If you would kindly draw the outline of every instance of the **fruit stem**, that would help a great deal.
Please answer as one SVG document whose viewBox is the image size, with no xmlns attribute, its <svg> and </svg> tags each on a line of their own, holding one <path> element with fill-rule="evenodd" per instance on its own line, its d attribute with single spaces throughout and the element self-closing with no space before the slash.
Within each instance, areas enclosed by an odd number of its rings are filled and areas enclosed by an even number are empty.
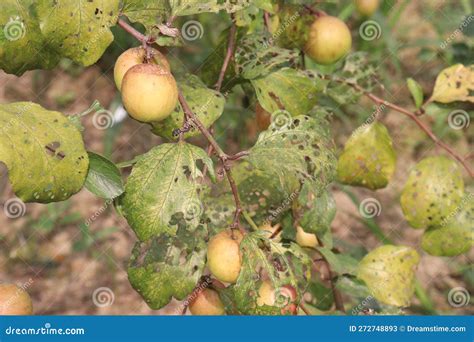
<svg viewBox="0 0 474 342">
<path fill-rule="evenodd" d="M 126 21 L 120 18 L 119 18 L 117 24 L 121 27 L 128 33 L 138 40 L 143 44 L 149 44 L 153 43 L 154 39 L 144 35 L 126 22 Z"/>
</svg>

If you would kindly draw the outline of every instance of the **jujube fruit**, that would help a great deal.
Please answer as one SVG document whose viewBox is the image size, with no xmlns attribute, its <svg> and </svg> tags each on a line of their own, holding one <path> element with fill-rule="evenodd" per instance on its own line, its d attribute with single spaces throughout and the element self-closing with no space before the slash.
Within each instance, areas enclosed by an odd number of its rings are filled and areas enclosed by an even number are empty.
<svg viewBox="0 0 474 342">
<path fill-rule="evenodd" d="M 301 226 L 298 226 L 297 229 L 296 238 L 296 242 L 302 247 L 309 247 L 314 248 L 318 246 L 319 244 L 316 235 L 314 234 L 309 233 L 305 232 Z"/>
<path fill-rule="evenodd" d="M 276 290 L 275 289 L 270 281 L 267 280 L 263 281 L 258 290 L 257 305 L 261 306 L 265 305 L 270 306 L 276 306 L 281 307 L 281 313 L 284 314 L 290 313 L 291 314 L 296 314 L 297 309 L 297 305 L 294 303 L 297 297 L 297 293 L 293 287 L 289 285 L 285 285 Z"/>
<path fill-rule="evenodd" d="M 342 20 L 332 16 L 324 16 L 315 20 L 311 26 L 307 42 L 306 41 L 305 52 L 314 60 L 320 64 L 330 64 L 334 63 L 347 54 L 351 50 L 352 40 L 350 30 Z"/>
<path fill-rule="evenodd" d="M 218 280 L 229 283 L 234 283 L 236 282 L 240 272 L 242 262 L 242 258 L 240 250 L 240 246 L 243 236 L 239 231 L 235 230 L 233 231 L 225 230 L 211 238 L 208 245 L 207 258 L 209 270 Z"/>
<path fill-rule="evenodd" d="M 127 71 L 123 79 L 122 86 L 122 98 L 124 106 L 131 117 L 142 122 L 149 122 L 160 121 L 169 116 L 176 107 L 178 102 L 178 90 L 176 82 L 174 78 L 169 71 L 155 64 L 140 64 L 134 66 Z"/>
<path fill-rule="evenodd" d="M 28 293 L 20 287 L 13 284 L 0 284 L 0 315 L 31 315 L 33 312 L 33 308 L 31 299 Z"/>
<path fill-rule="evenodd" d="M 195 299 L 191 302 L 189 306 L 190 312 L 194 315 L 225 315 L 225 310 L 224 305 L 220 299 L 219 294 L 214 290 L 206 288 L 198 293 Z"/>
<path fill-rule="evenodd" d="M 372 16 L 377 10 L 379 6 L 379 0 L 355 0 L 355 4 L 357 12 L 363 16 L 368 17 Z"/>
</svg>

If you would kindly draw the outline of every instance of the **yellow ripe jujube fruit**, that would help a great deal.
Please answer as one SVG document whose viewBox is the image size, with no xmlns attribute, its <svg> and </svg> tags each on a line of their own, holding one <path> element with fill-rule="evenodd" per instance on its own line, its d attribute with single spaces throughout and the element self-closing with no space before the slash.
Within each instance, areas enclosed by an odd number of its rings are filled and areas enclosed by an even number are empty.
<svg viewBox="0 0 474 342">
<path fill-rule="evenodd" d="M 235 230 L 232 232 L 228 230 L 224 230 L 210 239 L 208 246 L 207 257 L 209 270 L 218 280 L 230 283 L 235 283 L 239 275 L 242 262 L 242 258 L 240 250 L 240 243 L 242 240 L 243 236 L 240 232 Z"/>
<path fill-rule="evenodd" d="M 320 64 L 331 64 L 337 61 L 348 53 L 351 49 L 352 41 L 350 30 L 342 20 L 332 16 L 324 16 L 315 20 L 311 26 L 307 42 L 306 41 L 305 52 L 314 60 Z"/>
<path fill-rule="evenodd" d="M 205 289 L 200 292 L 195 299 L 191 302 L 189 306 L 190 312 L 194 315 L 225 315 L 225 310 L 224 305 L 220 299 L 219 295 L 215 290 L 209 289 Z"/>
<path fill-rule="evenodd" d="M 270 281 L 266 280 L 262 282 L 262 283 L 258 291 L 257 305 L 260 306 L 266 305 L 269 306 L 274 306 L 276 305 L 281 307 L 281 313 L 284 314 L 290 313 L 292 314 L 296 314 L 297 308 L 296 304 L 293 302 L 296 300 L 297 294 L 295 290 L 292 286 L 288 285 L 283 286 L 276 291 Z"/>
<path fill-rule="evenodd" d="M 151 122 L 163 120 L 169 116 L 176 107 L 178 102 L 178 90 L 176 82 L 174 78 L 169 71 L 155 64 L 139 64 L 129 69 L 124 76 L 122 84 L 122 99 L 125 108 L 132 118 L 142 122 Z"/>
<path fill-rule="evenodd" d="M 0 284 L 0 315 L 31 315 L 33 312 L 32 302 L 30 297 L 26 291 L 19 287 L 13 284 Z"/>
<path fill-rule="evenodd" d="M 142 47 L 135 47 L 127 50 L 120 55 L 117 60 L 114 67 L 114 77 L 115 83 L 118 89 L 121 90 L 122 81 L 124 76 L 129 69 L 136 65 L 146 63 L 146 50 Z M 149 63 L 159 65 L 164 69 L 170 71 L 170 67 L 168 62 L 166 58 L 162 53 L 155 49 L 151 48 L 151 52 L 152 58 Z"/>
<path fill-rule="evenodd" d="M 379 0 L 355 0 L 355 4 L 357 12 L 363 16 L 368 17 L 372 16 L 377 10 L 379 6 Z"/>
<path fill-rule="evenodd" d="M 302 247 L 310 247 L 314 248 L 318 246 L 319 244 L 316 235 L 314 234 L 309 233 L 305 232 L 301 226 L 298 226 L 297 229 L 296 238 L 296 242 Z"/>
</svg>

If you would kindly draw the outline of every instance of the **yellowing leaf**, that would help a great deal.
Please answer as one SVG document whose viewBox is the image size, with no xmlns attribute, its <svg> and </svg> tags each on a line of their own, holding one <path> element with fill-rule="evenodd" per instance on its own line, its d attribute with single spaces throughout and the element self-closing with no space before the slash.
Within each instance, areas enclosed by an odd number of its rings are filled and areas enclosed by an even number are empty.
<svg viewBox="0 0 474 342">
<path fill-rule="evenodd" d="M 414 293 L 414 284 L 416 267 L 419 261 L 419 255 L 414 249 L 404 246 L 385 245 L 375 249 L 366 255 L 360 262 L 357 277 L 365 282 L 371 293 L 377 300 L 386 304 L 402 307 L 408 306 Z"/>
<path fill-rule="evenodd" d="M 466 101 L 474 103 L 474 64 L 466 67 L 461 64 L 457 64 L 443 70 L 437 77 L 432 95 L 430 100 L 442 103 L 448 103 L 458 101 Z"/>
</svg>

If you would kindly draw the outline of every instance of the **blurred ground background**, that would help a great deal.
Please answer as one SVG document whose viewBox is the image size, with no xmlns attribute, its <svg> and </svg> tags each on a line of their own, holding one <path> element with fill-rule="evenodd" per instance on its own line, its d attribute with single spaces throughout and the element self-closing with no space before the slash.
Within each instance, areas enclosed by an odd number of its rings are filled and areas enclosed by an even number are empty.
<svg viewBox="0 0 474 342">
<path fill-rule="evenodd" d="M 65 202 L 47 205 L 27 204 L 25 216 L 11 220 L 0 211 L 0 281 L 27 284 L 27 290 L 32 297 L 36 314 L 153 314 L 176 313 L 176 302 L 159 311 L 151 311 L 129 284 L 126 271 L 129 255 L 136 238 L 124 219 L 102 201 L 85 190 Z M 447 49 L 441 51 L 438 44 L 458 27 L 462 8 L 459 1 L 399 1 L 393 11 L 399 11 L 390 28 L 389 20 L 380 16 L 375 18 L 383 24 L 381 39 L 371 45 L 355 40 L 355 48 L 367 50 L 376 55 L 380 63 L 381 81 L 386 87 L 386 96 L 388 100 L 408 107 L 412 106 L 404 81 L 406 77 L 412 77 L 422 84 L 426 94 L 430 94 L 435 77 L 441 69 L 465 58 L 472 64 L 474 57 L 461 45 L 452 45 L 463 38 L 457 36 Z M 398 156 L 398 166 L 394 179 L 388 187 L 375 193 L 363 189 L 349 188 L 360 201 L 368 197 L 375 197 L 382 204 L 382 212 L 375 220 L 385 233 L 398 243 L 416 248 L 422 256 L 417 275 L 440 312 L 450 314 L 472 313 L 472 305 L 454 309 L 447 301 L 447 292 L 452 288 L 461 286 L 473 293 L 472 251 L 460 257 L 450 258 L 432 257 L 421 251 L 419 245 L 422 232 L 409 227 L 403 217 L 399 203 L 399 195 L 410 168 L 423 157 L 439 152 L 430 140 L 410 121 L 399 114 L 386 111 L 382 119 L 390 130 Z M 97 65 L 86 68 L 70 64 L 66 59 L 56 69 L 49 71 L 30 71 L 19 77 L 0 73 L 0 103 L 19 101 L 34 101 L 51 110 L 58 110 L 70 115 L 84 111 L 97 99 L 106 108 L 116 108 L 118 101 L 112 73 L 114 59 L 134 42 L 117 30 L 117 40 Z M 103 154 L 115 162 L 126 161 L 144 152 L 162 140 L 149 132 L 149 127 L 127 118 L 121 123 L 106 130 L 95 128 L 91 115 L 83 119 L 86 149 Z M 373 248 L 380 244 L 360 217 L 358 207 L 340 187 L 334 187 L 334 195 L 337 202 L 338 212 L 332 226 L 334 235 L 349 246 Z M 255 140 L 257 134 L 252 105 L 248 110 L 237 112 L 231 107 L 226 109 L 228 119 L 221 119 L 217 129 L 219 141 L 227 152 L 236 152 L 237 138 L 246 145 Z M 359 105 L 340 109 L 333 119 L 333 136 L 338 146 L 342 147 L 349 134 L 372 113 L 373 105 L 363 100 Z M 431 123 L 443 138 L 463 154 L 472 151 L 473 125 L 460 132 L 446 129 L 447 125 L 432 118 Z M 176 64 L 178 57 L 190 70 L 198 70 L 200 64 L 212 51 L 200 49 L 200 40 L 196 40 L 187 49 L 172 49 L 167 54 Z M 216 15 L 199 16 L 199 21 L 205 23 L 203 39 L 214 41 L 219 32 L 215 27 L 223 24 Z M 94 290 L 107 286 L 114 294 L 113 304 L 102 307 L 92 301 Z M 14 196 L 8 181 L 7 171 L 3 166 L 0 170 L 0 205 Z M 101 213 L 88 229 L 83 223 L 97 212 Z M 349 19 L 349 25 L 357 36 L 358 19 Z M 247 127 L 243 131 L 236 127 Z"/>
</svg>

